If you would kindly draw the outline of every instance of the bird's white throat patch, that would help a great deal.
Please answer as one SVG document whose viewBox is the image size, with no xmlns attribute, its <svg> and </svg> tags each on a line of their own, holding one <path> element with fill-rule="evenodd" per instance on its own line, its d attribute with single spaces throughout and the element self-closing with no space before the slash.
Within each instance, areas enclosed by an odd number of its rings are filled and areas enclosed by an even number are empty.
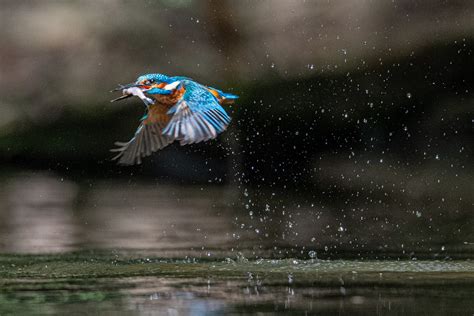
<svg viewBox="0 0 474 316">
<path fill-rule="evenodd" d="M 172 90 L 176 89 L 181 82 L 182 81 L 177 81 L 170 83 L 163 87 L 164 90 Z"/>
</svg>

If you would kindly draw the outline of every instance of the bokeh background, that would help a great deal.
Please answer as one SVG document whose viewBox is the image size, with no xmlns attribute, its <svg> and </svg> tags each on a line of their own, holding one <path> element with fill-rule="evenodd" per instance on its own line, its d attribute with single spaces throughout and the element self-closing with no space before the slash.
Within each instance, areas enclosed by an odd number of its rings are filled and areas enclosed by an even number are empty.
<svg viewBox="0 0 474 316">
<path fill-rule="evenodd" d="M 221 1 L 172 0 L 106 1 L 1 1 L 0 19 L 0 250 L 10 252 L 50 252 L 102 247 L 169 249 L 256 249 L 274 255 L 300 254 L 312 248 L 321 256 L 471 256 L 474 250 L 474 164 L 474 103 L 473 84 L 474 2 L 466 0 L 410 0 Z M 144 110 L 139 100 L 109 103 L 116 95 L 108 92 L 119 83 L 133 82 L 138 75 L 155 72 L 186 76 L 241 96 L 236 104 L 226 108 L 234 119 L 228 131 L 214 141 L 185 147 L 171 145 L 136 167 L 121 167 L 110 161 L 113 143 L 130 139 Z"/>
</svg>

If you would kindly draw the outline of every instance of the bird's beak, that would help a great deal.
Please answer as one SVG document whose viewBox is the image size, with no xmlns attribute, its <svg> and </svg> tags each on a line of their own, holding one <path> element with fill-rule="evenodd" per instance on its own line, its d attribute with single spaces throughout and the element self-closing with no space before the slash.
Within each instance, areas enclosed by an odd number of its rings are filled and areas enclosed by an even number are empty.
<svg viewBox="0 0 474 316">
<path fill-rule="evenodd" d="M 110 102 L 114 102 L 122 100 L 128 98 L 132 96 L 131 94 L 125 94 L 117 98 L 110 101 Z"/>
</svg>

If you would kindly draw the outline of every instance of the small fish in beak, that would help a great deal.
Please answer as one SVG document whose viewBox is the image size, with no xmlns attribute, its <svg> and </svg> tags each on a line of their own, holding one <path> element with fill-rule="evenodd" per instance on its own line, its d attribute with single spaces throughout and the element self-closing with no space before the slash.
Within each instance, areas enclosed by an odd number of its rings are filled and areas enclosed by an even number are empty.
<svg viewBox="0 0 474 316">
<path fill-rule="evenodd" d="M 111 102 L 114 102 L 122 100 L 130 97 L 135 96 L 139 97 L 144 103 L 147 106 L 154 104 L 154 100 L 146 96 L 145 95 L 140 87 L 144 86 L 143 85 L 137 84 L 130 84 L 128 85 L 119 85 L 119 87 L 111 91 L 112 92 L 121 90 L 123 95 L 115 99 L 111 100 Z"/>
</svg>

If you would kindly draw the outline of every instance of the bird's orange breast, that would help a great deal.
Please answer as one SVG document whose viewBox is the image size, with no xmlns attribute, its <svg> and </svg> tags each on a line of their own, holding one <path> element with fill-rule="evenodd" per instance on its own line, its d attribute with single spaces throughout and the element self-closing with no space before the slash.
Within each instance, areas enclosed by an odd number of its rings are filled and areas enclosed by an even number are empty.
<svg viewBox="0 0 474 316">
<path fill-rule="evenodd" d="M 150 105 L 148 110 L 147 117 L 144 121 L 143 119 L 143 124 L 149 125 L 150 124 L 161 123 L 165 125 L 169 122 L 170 118 L 170 117 L 167 113 L 169 109 L 169 107 L 167 107 L 161 104 L 157 103 L 152 105 Z"/>
<path fill-rule="evenodd" d="M 185 92 L 185 88 L 181 87 L 180 89 L 175 89 L 171 94 L 167 95 L 163 95 L 157 94 L 152 96 L 157 102 L 149 107 L 147 117 L 143 122 L 145 124 L 149 124 L 160 123 L 167 124 L 171 117 L 167 114 L 168 110 L 180 100 L 183 96 Z M 156 86 L 159 88 L 163 88 L 166 84 L 162 83 Z"/>
</svg>

